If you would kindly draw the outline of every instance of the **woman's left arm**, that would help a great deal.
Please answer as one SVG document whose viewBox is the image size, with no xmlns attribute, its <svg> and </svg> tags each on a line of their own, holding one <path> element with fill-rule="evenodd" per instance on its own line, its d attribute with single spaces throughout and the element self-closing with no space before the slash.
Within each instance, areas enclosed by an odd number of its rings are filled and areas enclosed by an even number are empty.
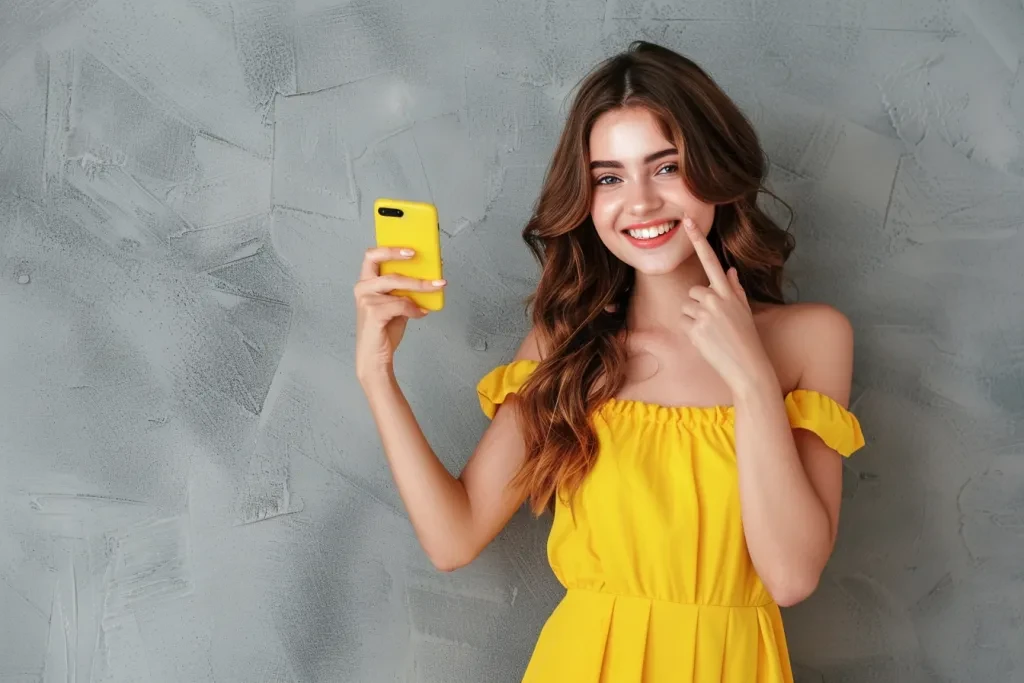
<svg viewBox="0 0 1024 683">
<path fill-rule="evenodd" d="M 735 433 L 742 520 L 748 550 L 756 570 L 777 603 L 786 606 L 802 601 L 814 591 L 833 548 L 838 523 L 842 481 L 842 456 L 809 431 L 791 428 L 782 391 L 772 363 L 760 340 L 747 299 L 734 267 L 725 272 L 705 237 L 688 218 L 683 224 L 709 279 L 709 286 L 692 288 L 682 308 L 682 323 L 691 341 L 730 387 L 735 407 Z M 786 310 L 784 350 L 803 368 L 797 388 L 819 391 L 846 408 L 852 378 L 853 336 L 850 324 L 840 312 L 823 305 L 799 305 Z"/>
<path fill-rule="evenodd" d="M 803 601 L 816 589 L 821 574 L 833 550 L 837 531 L 842 490 L 842 457 L 811 431 L 791 428 L 781 388 L 771 367 L 749 375 L 749 381 L 734 388 L 736 446 L 743 527 L 748 549 L 755 568 L 775 600 L 784 607 Z M 839 312 L 823 305 L 794 310 L 790 329 L 796 332 L 792 339 L 802 348 L 792 350 L 803 354 L 803 372 L 797 388 L 819 391 L 846 408 L 849 399 L 853 356 L 853 334 L 848 320 Z"/>
</svg>

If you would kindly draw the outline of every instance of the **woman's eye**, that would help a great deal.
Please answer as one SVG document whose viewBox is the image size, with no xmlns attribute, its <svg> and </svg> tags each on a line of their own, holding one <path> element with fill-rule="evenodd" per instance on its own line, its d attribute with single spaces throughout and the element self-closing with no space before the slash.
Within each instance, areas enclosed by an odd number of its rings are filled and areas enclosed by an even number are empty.
<svg viewBox="0 0 1024 683">
<path fill-rule="evenodd" d="M 611 184 L 619 180 L 613 176 L 603 176 L 598 178 L 596 182 L 597 185 L 606 185 Z"/>
<path fill-rule="evenodd" d="M 674 163 L 669 163 L 671 164 L 667 164 L 660 169 L 659 168 L 659 173 L 666 172 L 673 173 L 678 171 L 678 165 Z"/>
</svg>

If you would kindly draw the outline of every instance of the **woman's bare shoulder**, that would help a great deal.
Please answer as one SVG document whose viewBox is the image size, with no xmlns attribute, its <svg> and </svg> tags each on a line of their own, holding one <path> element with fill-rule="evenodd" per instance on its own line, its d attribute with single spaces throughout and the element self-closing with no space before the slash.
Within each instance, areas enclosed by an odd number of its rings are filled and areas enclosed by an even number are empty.
<svg viewBox="0 0 1024 683">
<path fill-rule="evenodd" d="M 769 334 L 787 337 L 803 337 L 809 334 L 844 335 L 852 332 L 852 327 L 846 315 L 836 308 L 828 304 L 813 302 L 801 302 L 784 304 L 758 304 L 754 311 L 754 315 L 759 327 Z"/>
<path fill-rule="evenodd" d="M 764 345 L 773 361 L 781 381 L 790 388 L 800 385 L 809 373 L 814 374 L 824 367 L 844 368 L 852 362 L 853 344 L 853 328 L 847 316 L 833 306 L 822 303 L 801 302 L 781 305 L 759 305 L 755 313 L 755 320 Z"/>
<path fill-rule="evenodd" d="M 537 327 L 532 327 L 524 337 L 515 355 L 513 360 L 524 360 L 541 361 L 546 355 L 545 349 L 547 345 L 541 333 Z"/>
</svg>

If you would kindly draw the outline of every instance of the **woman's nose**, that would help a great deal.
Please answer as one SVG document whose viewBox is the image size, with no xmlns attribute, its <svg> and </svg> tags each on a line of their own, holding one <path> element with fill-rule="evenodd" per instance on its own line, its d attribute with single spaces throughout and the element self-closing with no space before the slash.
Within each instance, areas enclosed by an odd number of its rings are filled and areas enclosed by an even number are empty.
<svg viewBox="0 0 1024 683">
<path fill-rule="evenodd" d="M 644 180 L 631 183 L 630 192 L 627 203 L 631 213 L 637 216 L 645 216 L 660 209 L 662 203 L 659 195 L 652 183 Z"/>
</svg>

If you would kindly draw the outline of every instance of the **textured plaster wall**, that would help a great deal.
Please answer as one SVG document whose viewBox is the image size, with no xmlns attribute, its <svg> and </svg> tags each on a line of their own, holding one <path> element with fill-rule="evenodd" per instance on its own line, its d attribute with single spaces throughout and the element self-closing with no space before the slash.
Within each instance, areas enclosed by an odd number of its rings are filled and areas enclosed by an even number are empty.
<svg viewBox="0 0 1024 683">
<path fill-rule="evenodd" d="M 848 312 L 858 332 L 855 407 L 869 435 L 869 446 L 848 463 L 840 543 L 816 596 L 785 614 L 800 682 L 1024 681 L 1024 242 L 1024 4 L 1017 0 L 692 0 L 679 2 L 472 0 L 0 0 L 0 683 L 518 681 L 539 628 L 561 594 L 544 561 L 546 522 L 520 515 L 474 564 L 451 575 L 434 572 L 414 539 L 353 375 L 352 281 L 371 234 L 371 202 L 382 194 L 433 200 L 440 207 L 450 288 L 447 310 L 413 326 L 399 359 L 399 376 L 435 448 L 453 472 L 461 468 L 485 425 L 472 390 L 480 374 L 509 357 L 526 325 L 521 307 L 536 272 L 519 238 L 559 128 L 564 98 L 588 66 L 640 36 L 680 49 L 705 65 L 755 120 L 772 160 L 771 184 L 798 212 L 792 274 L 804 299 L 828 301 Z"/>
</svg>

